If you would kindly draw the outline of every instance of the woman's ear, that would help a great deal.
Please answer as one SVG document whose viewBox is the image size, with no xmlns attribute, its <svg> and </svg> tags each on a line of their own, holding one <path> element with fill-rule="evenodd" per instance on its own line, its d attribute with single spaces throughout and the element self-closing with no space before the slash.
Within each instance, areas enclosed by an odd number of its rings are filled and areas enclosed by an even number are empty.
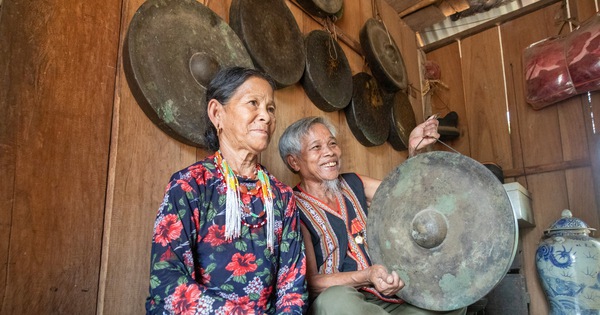
<svg viewBox="0 0 600 315">
<path fill-rule="evenodd" d="M 218 130 L 220 123 L 220 118 L 221 114 L 222 106 L 216 99 L 211 99 L 207 105 L 207 113 L 209 118 L 217 130 Z"/>
</svg>

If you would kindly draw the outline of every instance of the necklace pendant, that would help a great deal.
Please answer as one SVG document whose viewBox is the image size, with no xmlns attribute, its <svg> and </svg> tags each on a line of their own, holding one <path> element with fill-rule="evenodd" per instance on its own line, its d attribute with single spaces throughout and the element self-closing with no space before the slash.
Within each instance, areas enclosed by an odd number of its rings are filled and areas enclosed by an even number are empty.
<svg viewBox="0 0 600 315">
<path fill-rule="evenodd" d="M 363 244 L 364 242 L 364 238 L 362 234 L 363 233 L 359 233 L 359 234 L 355 236 L 354 241 L 358 244 Z"/>
</svg>

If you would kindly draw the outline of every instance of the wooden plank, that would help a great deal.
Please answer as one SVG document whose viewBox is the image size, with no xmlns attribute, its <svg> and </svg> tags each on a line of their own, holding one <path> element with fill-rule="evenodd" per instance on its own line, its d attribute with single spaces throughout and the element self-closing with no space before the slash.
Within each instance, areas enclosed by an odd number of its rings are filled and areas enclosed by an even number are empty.
<svg viewBox="0 0 600 315">
<path fill-rule="evenodd" d="M 577 22 L 581 23 L 593 17 L 599 9 L 599 5 L 598 0 L 570 0 L 569 3 L 571 15 Z M 573 25 L 573 27 L 577 27 L 577 25 Z"/>
<path fill-rule="evenodd" d="M 600 203 L 600 158 L 598 158 L 600 155 L 600 119 L 597 118 L 600 117 L 600 92 L 592 92 L 587 98 L 587 95 L 583 96 L 586 102 L 583 102 L 585 110 L 584 112 L 586 117 L 585 122 L 585 126 L 587 133 L 588 144 L 591 152 L 592 170 L 592 175 L 594 183 L 594 193 L 597 206 L 595 209 L 596 214 L 600 216 L 600 207 L 598 206 Z M 592 208 L 588 211 L 594 211 Z M 595 237 L 599 237 L 597 233 Z"/>
<path fill-rule="evenodd" d="M 422 0 L 386 0 L 386 2 L 395 12 L 399 13 L 409 8 L 419 4 Z"/>
<path fill-rule="evenodd" d="M 459 43 L 456 42 L 426 54 L 427 59 L 435 62 L 440 66 L 441 72 L 441 82 L 449 88 L 445 89 L 442 85 L 432 91 L 431 100 L 432 113 L 440 113 L 443 118 L 446 115 L 451 111 L 457 112 L 458 116 L 458 128 L 460 132 L 460 137 L 447 143 L 456 150 L 468 156 L 471 156 L 469 143 L 470 133 L 467 122 L 467 114 L 465 106 L 465 102 Z M 444 146 L 436 145 L 436 149 L 443 150 L 448 150 Z"/>
<path fill-rule="evenodd" d="M 403 18 L 408 15 L 416 12 L 426 8 L 427 7 L 435 3 L 438 0 L 423 0 L 418 3 L 406 9 L 401 11 L 398 13 L 399 17 Z"/>
<path fill-rule="evenodd" d="M 493 162 L 504 168 L 512 168 L 512 159 L 510 137 L 508 126 L 505 89 L 499 33 L 497 29 L 491 29 L 470 37 L 461 42 L 463 77 L 465 92 L 466 119 L 470 133 L 477 136 L 469 138 L 471 157 L 481 162 Z"/>
<path fill-rule="evenodd" d="M 408 25 L 415 31 L 418 32 L 432 25 L 440 22 L 446 19 L 446 17 L 438 6 L 431 5 L 409 14 L 402 16 L 403 21 Z"/>
<path fill-rule="evenodd" d="M 15 199 L 15 175 L 17 144 L 17 127 L 19 96 L 13 91 L 19 89 L 20 82 L 10 81 L 11 77 L 17 77 L 17 74 L 21 73 L 23 61 L 19 61 L 16 57 L 16 52 L 11 49 L 13 45 L 0 45 L 0 82 L 0 114 L 3 118 L 0 128 L 0 173 L 2 177 L 0 185 L 0 301 L 4 300 L 5 292 L 7 285 L 7 275 L 9 268 L 9 248 L 12 216 Z M 11 5 L 4 8 L 5 17 L 0 20 L 0 43 L 12 43 L 19 39 L 19 34 L 13 31 L 14 27 L 20 23 L 18 14 L 13 13 L 18 7 Z M 3 307 L 0 303 L 0 312 Z"/>
<path fill-rule="evenodd" d="M 565 173 L 569 204 L 569 208 L 572 212 L 574 217 L 576 217 L 584 221 L 591 227 L 596 229 L 600 229 L 600 215 L 597 210 L 597 203 L 594 194 L 594 190 L 589 188 L 594 186 L 593 172 L 591 167 L 584 167 L 568 170 Z"/>
<path fill-rule="evenodd" d="M 15 102 L 14 139 L 18 145 L 15 152 L 13 185 L 15 197 L 12 204 L 12 218 L 8 264 L 8 277 L 2 286 L 6 289 L 0 310 L 4 314 L 95 314 L 103 221 L 109 138 L 117 51 L 120 2 L 110 0 L 101 2 L 59 1 L 39 2 L 8 2 L 3 8 L 2 29 L 16 32 L 14 36 L 1 38 L 3 43 L 8 43 L 5 56 L 10 60 L 9 71 L 11 76 L 6 94 L 8 100 Z"/>
<path fill-rule="evenodd" d="M 503 170 L 504 176 L 507 177 L 517 177 L 529 175 L 534 175 L 549 172 L 553 172 L 572 169 L 574 168 L 589 167 L 591 164 L 590 160 L 586 159 L 581 159 L 577 160 L 570 160 L 563 162 L 558 163 L 541 165 L 537 165 L 532 167 L 528 167 L 520 169 L 507 169 Z"/>
<path fill-rule="evenodd" d="M 557 108 L 559 104 L 551 106 L 539 111 L 534 111 L 525 101 L 525 96 L 522 57 L 523 50 L 532 43 L 558 33 L 559 27 L 555 26 L 554 19 L 556 11 L 560 9 L 560 4 L 556 4 L 504 24 L 500 27 L 503 41 L 504 61 L 504 66 L 506 73 L 510 120 L 511 118 L 511 133 L 513 156 L 515 167 L 532 167 L 538 165 L 558 163 L 562 162 L 561 131 L 557 127 L 559 120 Z M 529 32 L 522 32 L 525 28 Z"/>
<path fill-rule="evenodd" d="M 149 280 L 150 247 L 154 220 L 166 186 L 171 174 L 193 163 L 207 153 L 179 142 L 164 133 L 149 120 L 140 108 L 131 94 L 123 72 L 122 59 L 119 58 L 113 125 L 110 152 L 109 180 L 107 190 L 107 198 L 101 274 L 98 301 L 98 314 L 140 314 L 145 312 L 144 303 L 148 294 Z M 122 25 L 127 25 L 143 0 L 124 1 L 122 16 Z M 127 30 L 124 26 L 120 40 L 121 46 Z"/>
<path fill-rule="evenodd" d="M 540 174 L 527 177 L 525 186 L 530 193 L 532 200 L 534 218 L 536 225 L 535 227 L 520 230 L 523 249 L 523 257 L 528 257 L 528 259 L 524 259 L 524 273 L 526 277 L 527 285 L 527 289 L 531 300 L 530 307 L 530 314 L 548 314 L 548 307 L 547 302 L 538 278 L 534 259 L 538 244 L 543 234 L 543 230 L 547 229 L 553 222 L 560 218 L 562 210 L 569 207 L 568 198 L 568 189 L 565 180 L 565 174 L 563 170 L 558 172 Z"/>
<path fill-rule="evenodd" d="M 466 0 L 443 0 L 436 6 L 438 6 L 445 16 L 449 16 L 459 12 L 461 12 L 470 8 L 469 2 Z"/>
</svg>

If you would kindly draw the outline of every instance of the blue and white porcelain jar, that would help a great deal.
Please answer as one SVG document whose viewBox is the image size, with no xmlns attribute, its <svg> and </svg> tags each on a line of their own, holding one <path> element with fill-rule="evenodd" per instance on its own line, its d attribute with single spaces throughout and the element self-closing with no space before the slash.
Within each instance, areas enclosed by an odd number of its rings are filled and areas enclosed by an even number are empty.
<svg viewBox="0 0 600 315">
<path fill-rule="evenodd" d="M 550 315 L 559 315 L 600 314 L 600 242 L 588 235 L 594 230 L 581 220 L 573 217 L 570 210 L 563 210 L 562 217 L 551 225 L 549 229 L 544 231 L 544 236 L 537 249 L 536 256 L 536 265 L 539 277 L 549 303 Z"/>
</svg>

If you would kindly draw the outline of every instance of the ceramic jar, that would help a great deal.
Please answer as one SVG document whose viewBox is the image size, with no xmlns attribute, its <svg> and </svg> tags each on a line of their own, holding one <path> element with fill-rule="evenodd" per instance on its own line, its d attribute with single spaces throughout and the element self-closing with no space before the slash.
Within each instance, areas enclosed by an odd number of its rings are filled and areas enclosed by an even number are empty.
<svg viewBox="0 0 600 315">
<path fill-rule="evenodd" d="M 600 242 L 588 235 L 594 230 L 581 220 L 573 217 L 571 211 L 563 210 L 561 218 L 556 221 L 545 231 L 536 253 L 536 266 L 541 283 L 549 303 L 550 315 L 600 314 Z"/>
</svg>

